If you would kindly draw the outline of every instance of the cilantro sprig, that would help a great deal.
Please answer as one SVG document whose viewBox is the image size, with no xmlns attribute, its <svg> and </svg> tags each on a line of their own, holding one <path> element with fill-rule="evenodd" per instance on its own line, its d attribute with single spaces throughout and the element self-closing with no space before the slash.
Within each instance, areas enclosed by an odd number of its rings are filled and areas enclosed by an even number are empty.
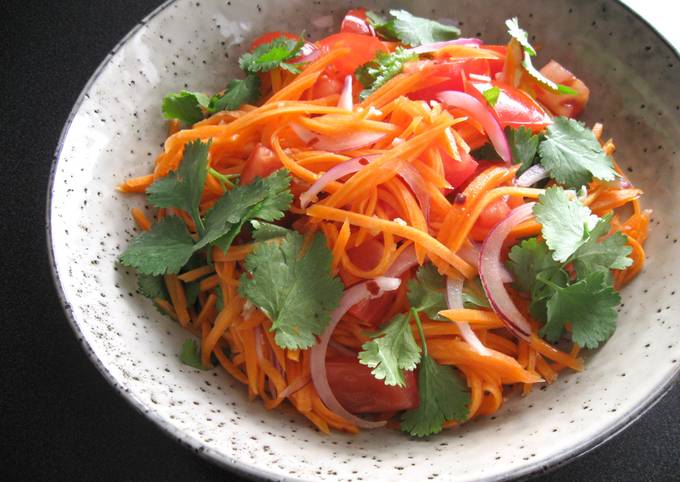
<svg viewBox="0 0 680 482">
<path fill-rule="evenodd" d="M 183 343 L 179 357 L 181 362 L 186 365 L 202 370 L 210 369 L 205 367 L 204 367 L 201 361 L 200 348 L 197 342 L 193 338 L 188 338 Z"/>
<path fill-rule="evenodd" d="M 304 34 L 297 40 L 290 39 L 283 36 L 274 39 L 270 42 L 261 45 L 257 47 L 251 52 L 244 53 L 239 59 L 239 65 L 244 72 L 250 73 L 267 72 L 277 68 L 281 68 L 292 73 L 299 73 L 299 69 L 295 65 L 287 62 L 298 55 L 304 44 Z"/>
<path fill-rule="evenodd" d="M 329 322 L 332 310 L 337 307 L 343 292 L 343 285 L 339 279 L 331 275 L 331 253 L 322 234 L 317 233 L 308 248 L 303 252 L 303 236 L 295 231 L 290 231 L 283 237 L 266 242 L 259 243 L 245 260 L 246 273 L 241 276 L 239 289 L 241 296 L 249 300 L 271 319 L 276 342 L 280 347 L 290 349 L 307 349 L 316 343 L 316 336 L 321 334 Z"/>
<path fill-rule="evenodd" d="M 396 40 L 413 47 L 430 43 L 455 39 L 459 37 L 460 31 L 457 27 L 443 24 L 439 22 L 429 19 L 415 16 L 404 10 L 390 10 L 388 16 L 382 15 L 373 11 L 368 11 L 367 16 L 369 21 L 376 31 L 384 38 L 388 40 Z"/>
<path fill-rule="evenodd" d="M 418 55 L 402 47 L 398 47 L 393 53 L 388 53 L 379 51 L 374 59 L 368 63 L 358 68 L 355 72 L 356 77 L 365 88 L 358 96 L 363 100 L 376 90 L 402 71 L 405 63 L 417 59 Z"/>
<path fill-rule="evenodd" d="M 628 256 L 631 250 L 622 234 L 618 233 L 609 236 L 611 215 L 600 218 L 594 215 L 579 200 L 569 196 L 565 190 L 559 187 L 551 187 L 541 196 L 533 211 L 542 226 L 543 241 L 533 237 L 524 241 L 510 249 L 508 265 L 515 278 L 515 288 L 531 295 L 530 311 L 535 318 L 544 323 L 540 334 L 550 341 L 556 341 L 563 335 L 566 323 L 571 323 L 571 338 L 580 347 L 595 348 L 611 336 L 616 326 L 616 307 L 621 301 L 613 286 L 610 270 L 627 268 L 633 262 Z"/>
</svg>

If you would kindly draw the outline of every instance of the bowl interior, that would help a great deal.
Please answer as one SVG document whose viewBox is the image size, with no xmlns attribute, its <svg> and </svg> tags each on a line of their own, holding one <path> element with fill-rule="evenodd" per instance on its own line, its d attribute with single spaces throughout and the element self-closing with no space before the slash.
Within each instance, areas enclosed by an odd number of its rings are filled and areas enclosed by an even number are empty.
<svg viewBox="0 0 680 482">
<path fill-rule="evenodd" d="M 293 412 L 267 412 L 258 402 L 248 403 L 244 387 L 220 370 L 198 371 L 181 364 L 177 355 L 187 334 L 135 292 L 135 276 L 115 263 L 134 231 L 128 209 L 144 205 L 141 197 L 119 195 L 113 187 L 127 177 L 147 173 L 166 133 L 159 109 L 163 94 L 185 88 L 207 91 L 221 90 L 237 71 L 236 60 L 252 37 L 269 30 L 307 31 L 316 39 L 331 29 L 313 27 L 317 18 L 332 14 L 336 26 L 342 14 L 356 3 L 347 1 L 178 1 L 167 4 L 151 15 L 121 43 L 99 69 L 76 106 L 65 131 L 54 172 L 49 217 L 53 259 L 63 297 L 78 336 L 104 373 L 135 405 L 175 435 L 221 463 L 272 478 L 339 480 L 400 480 L 496 478 L 539 470 L 580 452 L 619 429 L 668 386 L 677 372 L 680 355 L 680 297 L 677 279 L 680 268 L 680 219 L 674 211 L 680 200 L 677 142 L 680 138 L 679 59 L 644 23 L 614 1 L 591 2 L 572 0 L 547 4 L 529 1 L 501 2 L 490 0 L 423 0 L 403 6 L 425 17 L 459 19 L 464 34 L 505 43 L 504 20 L 515 15 L 543 49 L 538 65 L 554 57 L 583 79 L 592 91 L 585 121 L 603 121 L 606 135 L 617 140 L 617 160 L 646 192 L 642 205 L 654 210 L 647 264 L 639 278 L 624 290 L 618 330 L 604 347 L 587 355 L 587 370 L 562 376 L 556 384 L 534 391 L 528 397 L 510 396 L 501 413 L 425 440 L 411 440 L 400 433 L 384 430 L 352 435 L 323 436 Z M 361 2 L 373 8 L 384 8 L 389 2 Z"/>
</svg>

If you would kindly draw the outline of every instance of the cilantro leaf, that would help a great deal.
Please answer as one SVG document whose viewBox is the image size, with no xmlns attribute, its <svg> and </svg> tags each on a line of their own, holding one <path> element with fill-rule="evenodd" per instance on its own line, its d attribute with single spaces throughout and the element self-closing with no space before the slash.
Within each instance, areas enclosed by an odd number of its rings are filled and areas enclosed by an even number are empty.
<svg viewBox="0 0 680 482">
<path fill-rule="evenodd" d="M 508 256 L 508 266 L 515 278 L 514 284 L 517 289 L 528 293 L 532 293 L 537 283 L 537 275 L 542 272 L 548 270 L 560 269 L 561 265 L 554 260 L 545 242 L 541 242 L 535 237 L 524 240 L 519 244 L 512 247 Z"/>
<path fill-rule="evenodd" d="M 416 274 L 416 279 L 409 280 L 407 297 L 411 308 L 419 312 L 424 312 L 431 320 L 442 320 L 437 312 L 447 309 L 446 299 L 445 294 L 446 282 L 443 276 L 441 276 L 432 264 L 427 264 L 420 267 Z"/>
<path fill-rule="evenodd" d="M 409 323 L 409 314 L 398 314 L 379 332 L 374 335 L 372 340 L 363 344 L 362 349 L 358 356 L 360 363 L 374 369 L 371 372 L 376 379 L 383 380 L 386 385 L 406 386 L 402 370 L 414 370 L 420 359 L 420 348 L 416 342 Z"/>
<path fill-rule="evenodd" d="M 253 228 L 253 236 L 255 240 L 259 242 L 266 241 L 273 239 L 285 237 L 290 231 L 290 230 L 284 227 L 269 223 L 262 222 L 257 220 L 252 220 L 250 223 Z"/>
<path fill-rule="evenodd" d="M 280 67 L 293 73 L 298 73 L 299 69 L 293 65 L 286 62 L 297 56 L 304 44 L 303 37 L 296 41 L 282 36 L 257 47 L 251 52 L 244 53 L 239 59 L 239 66 L 246 72 L 251 74 L 261 72 L 267 72 Z"/>
<path fill-rule="evenodd" d="M 490 304 L 485 294 L 479 276 L 472 281 L 465 281 L 462 295 L 464 308 L 471 308 L 475 309 L 479 307 L 484 308 L 490 308 Z"/>
<path fill-rule="evenodd" d="M 420 363 L 418 382 L 420 404 L 417 408 L 406 411 L 402 416 L 401 429 L 413 436 L 422 437 L 441 432 L 444 422 L 450 420 L 464 421 L 468 416 L 469 412 L 470 395 L 465 383 L 455 369 L 449 366 L 440 365 L 429 355 L 425 354 Z"/>
<path fill-rule="evenodd" d="M 624 269 L 632 265 L 632 259 L 628 257 L 632 249 L 627 243 L 626 237 L 621 232 L 617 232 L 601 241 L 598 240 L 609 233 L 612 214 L 610 213 L 598 222 L 589 234 L 587 239 L 576 251 L 572 256 L 573 265 L 579 279 L 584 279 L 595 271 L 603 271 L 607 272 L 611 269 Z"/>
<path fill-rule="evenodd" d="M 539 198 L 539 202 L 533 207 L 533 212 L 537 220 L 542 226 L 542 234 L 548 246 L 553 252 L 553 257 L 556 261 L 565 262 L 586 240 L 586 229 L 592 228 L 598 220 L 597 216 L 593 215 L 589 208 L 576 199 L 570 200 L 566 191 L 560 187 L 550 187 Z"/>
<path fill-rule="evenodd" d="M 171 216 L 153 225 L 151 229 L 133 238 L 125 252 L 120 257 L 120 261 L 123 265 L 135 268 L 140 273 L 150 275 L 161 275 L 169 273 L 178 273 L 191 257 L 194 242 L 183 221 L 177 217 Z"/>
<path fill-rule="evenodd" d="M 547 322 L 541 330 L 541 334 L 551 341 L 557 341 L 562 334 L 566 323 L 572 323 L 572 340 L 579 346 L 589 348 L 595 348 L 602 342 L 608 339 L 615 331 L 617 314 L 615 308 L 621 301 L 620 297 L 606 280 L 606 273 L 601 271 L 591 273 L 585 278 L 566 287 L 553 286 L 554 293 L 547 303 Z"/>
<path fill-rule="evenodd" d="M 540 137 L 539 135 L 534 135 L 530 128 L 523 126 L 516 129 L 510 127 L 506 128 L 505 133 L 510 146 L 514 163 L 521 163 L 520 168 L 516 174 L 517 177 L 537 162 L 536 159 Z"/>
<path fill-rule="evenodd" d="M 156 276 L 143 274 L 139 274 L 137 278 L 137 285 L 139 293 L 152 300 L 159 298 L 164 299 L 168 297 L 164 281 L 161 276 Z"/>
<path fill-rule="evenodd" d="M 156 181 L 147 188 L 147 199 L 152 205 L 162 208 L 176 208 L 181 209 L 189 213 L 194 221 L 199 232 L 202 230 L 203 225 L 200 215 L 199 206 L 205 183 L 208 167 L 208 150 L 211 142 L 204 143 L 198 140 L 186 144 L 183 159 L 177 171 L 170 172 L 167 176 Z"/>
<path fill-rule="evenodd" d="M 210 98 L 203 93 L 184 90 L 178 93 L 172 93 L 165 96 L 162 102 L 162 113 L 164 118 L 169 119 L 177 119 L 187 124 L 193 124 L 203 119 L 204 115 L 202 108 L 207 109 L 210 103 Z"/>
<path fill-rule="evenodd" d="M 501 90 L 496 86 L 490 88 L 483 91 L 482 94 L 487 102 L 491 107 L 495 107 L 496 103 L 498 100 Z"/>
<path fill-rule="evenodd" d="M 248 74 L 245 79 L 235 79 L 230 81 L 223 95 L 219 96 L 213 96 L 210 100 L 208 108 L 209 112 L 213 113 L 225 110 L 236 110 L 242 105 L 247 103 L 252 104 L 257 102 L 261 96 L 260 87 L 260 80 L 258 76 L 254 74 Z"/>
<path fill-rule="evenodd" d="M 366 64 L 358 68 L 355 72 L 356 77 L 365 88 L 360 94 L 360 98 L 364 99 L 391 79 L 402 71 L 404 64 L 409 61 L 417 59 L 418 55 L 401 47 L 398 47 L 393 53 L 387 53 L 379 51 L 374 59 Z"/>
<path fill-rule="evenodd" d="M 514 18 L 506 20 L 505 24 L 508 29 L 509 35 L 515 39 L 523 48 L 529 55 L 534 56 L 536 55 L 536 51 L 530 43 L 528 39 L 528 35 L 527 32 L 519 27 L 518 19 L 515 16 Z"/>
<path fill-rule="evenodd" d="M 377 12 L 368 10 L 366 13 L 367 20 L 377 33 L 383 38 L 387 40 L 393 40 L 398 41 L 399 39 L 395 30 L 394 25 L 395 19 L 381 14 Z"/>
<path fill-rule="evenodd" d="M 317 233 L 306 252 L 302 254 L 303 236 L 293 230 L 281 239 L 258 244 L 245 260 L 246 272 L 241 276 L 239 290 L 242 296 L 249 300 L 264 312 L 272 321 L 272 330 L 275 334 L 275 341 L 280 347 L 290 349 L 306 349 L 316 343 L 316 335 L 320 335 L 328 324 L 332 310 L 336 308 L 343 293 L 343 286 L 339 278 L 331 276 L 331 253 L 322 234 Z"/>
<path fill-rule="evenodd" d="M 180 355 L 179 356 L 182 363 L 191 367 L 203 370 L 206 369 L 201 362 L 200 348 L 197 343 L 194 339 L 188 338 L 190 339 L 186 339 L 182 346 Z"/>
<path fill-rule="evenodd" d="M 223 251 L 227 250 L 246 222 L 255 218 L 267 221 L 273 221 L 282 218 L 292 202 L 292 195 L 290 191 L 291 176 L 287 170 L 282 169 L 265 178 L 258 178 L 255 182 L 242 186 L 238 186 L 224 194 L 206 214 L 205 219 L 205 232 L 195 247 L 196 251 L 210 244 L 218 245 Z"/>
<path fill-rule="evenodd" d="M 388 24 L 387 29 L 388 33 L 392 34 L 400 41 L 405 44 L 415 47 L 424 44 L 456 39 L 460 36 L 460 31 L 457 27 L 446 25 L 436 21 L 425 18 L 415 16 L 404 10 L 390 10 L 390 14 L 393 18 L 392 22 Z"/>
<path fill-rule="evenodd" d="M 616 176 L 611 160 L 603 151 L 599 143 L 592 132 L 576 120 L 558 116 L 546 130 L 546 139 L 539 145 L 539 152 L 541 159 L 541 163 L 549 173 L 551 177 L 561 184 L 573 188 L 579 188 L 583 185 L 589 183 L 594 177 L 606 181 L 613 180 Z"/>
</svg>

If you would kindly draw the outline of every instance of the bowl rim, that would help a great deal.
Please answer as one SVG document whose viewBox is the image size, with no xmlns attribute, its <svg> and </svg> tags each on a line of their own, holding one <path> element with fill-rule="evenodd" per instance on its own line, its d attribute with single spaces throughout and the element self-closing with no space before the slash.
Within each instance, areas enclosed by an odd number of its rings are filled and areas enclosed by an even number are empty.
<svg viewBox="0 0 680 482">
<path fill-rule="evenodd" d="M 92 85 L 96 82 L 111 59 L 127 42 L 133 36 L 150 21 L 179 0 L 166 0 L 143 18 L 115 44 L 93 72 L 79 94 L 64 124 L 52 159 L 47 188 L 45 210 L 46 245 L 52 281 L 66 318 L 83 350 L 104 378 L 132 408 L 149 419 L 180 444 L 189 448 L 204 459 L 251 480 L 300 480 L 277 474 L 259 467 L 221 456 L 212 450 L 206 448 L 202 442 L 150 410 L 142 400 L 120 385 L 118 381 L 96 354 L 84 336 L 65 295 L 56 265 L 52 235 L 52 221 L 51 216 L 53 191 L 56 173 L 66 136 L 72 125 L 74 119 Z M 608 442 L 638 420 L 661 400 L 675 385 L 680 379 L 680 366 L 670 377 L 649 394 L 641 403 L 622 418 L 594 438 L 572 447 L 568 450 L 543 462 L 508 471 L 490 480 L 506 480 L 518 478 L 529 478 L 551 472 L 585 455 Z M 656 36 L 676 57 L 680 62 L 680 45 L 676 46 L 672 43 L 653 25 L 634 9 L 622 0 L 610 0 L 622 8 Z"/>
</svg>

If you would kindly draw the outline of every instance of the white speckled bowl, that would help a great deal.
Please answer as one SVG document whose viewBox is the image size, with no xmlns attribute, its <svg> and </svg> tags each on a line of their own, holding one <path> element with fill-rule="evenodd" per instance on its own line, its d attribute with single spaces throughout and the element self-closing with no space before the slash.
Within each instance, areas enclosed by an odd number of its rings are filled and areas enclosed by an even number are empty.
<svg viewBox="0 0 680 482">
<path fill-rule="evenodd" d="M 159 111 L 163 94 L 183 88 L 218 91 L 236 69 L 235 62 L 247 41 L 265 30 L 307 30 L 315 37 L 325 33 L 309 27 L 311 18 L 331 12 L 337 19 L 354 1 L 195 1 L 179 0 L 165 4 L 149 16 L 118 44 L 92 77 L 69 117 L 59 146 L 50 189 L 48 225 L 55 276 L 74 330 L 96 365 L 130 402 L 183 442 L 220 464 L 252 475 L 274 479 L 365 480 L 462 480 L 495 479 L 526 475 L 554 467 L 599 444 L 634 420 L 669 388 L 680 368 L 680 287 L 677 282 L 680 265 L 679 169 L 680 107 L 676 92 L 680 82 L 680 59 L 652 29 L 618 2 L 575 0 L 556 2 L 473 0 L 421 0 L 409 8 L 424 16 L 458 18 L 465 33 L 500 41 L 505 38 L 502 20 L 516 15 L 547 52 L 585 79 L 592 93 L 586 121 L 605 120 L 606 134 L 618 140 L 618 159 L 647 194 L 643 203 L 654 211 L 647 266 L 637 280 L 624 291 L 618 331 L 603 348 L 587 356 L 587 370 L 560 377 L 559 382 L 524 398 L 511 397 L 499 414 L 425 440 L 412 440 L 400 433 L 384 430 L 353 435 L 322 436 L 294 413 L 268 412 L 258 403 L 248 403 L 244 388 L 220 370 L 200 372 L 180 364 L 177 355 L 186 334 L 135 293 L 134 275 L 116 266 L 116 258 L 133 233 L 129 207 L 143 203 L 141 197 L 121 196 L 113 187 L 128 176 L 146 173 L 166 133 Z M 372 7 L 385 7 L 387 2 L 366 2 Z"/>
</svg>

